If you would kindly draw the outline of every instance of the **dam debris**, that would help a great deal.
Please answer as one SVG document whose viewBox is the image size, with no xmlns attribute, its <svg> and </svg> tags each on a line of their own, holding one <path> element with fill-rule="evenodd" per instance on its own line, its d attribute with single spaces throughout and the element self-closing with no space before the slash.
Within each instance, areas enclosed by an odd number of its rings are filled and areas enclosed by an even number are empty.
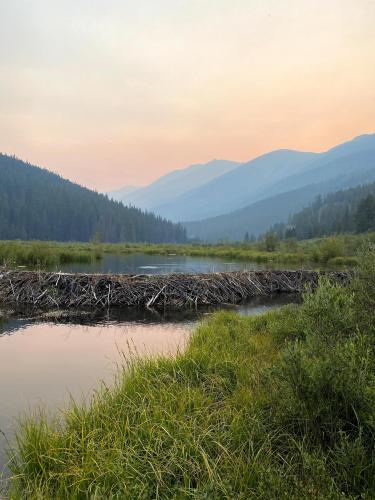
<svg viewBox="0 0 375 500">
<path fill-rule="evenodd" d="M 318 284 L 320 276 L 324 275 L 337 282 L 348 282 L 351 278 L 351 273 L 339 271 L 278 270 L 229 272 L 202 274 L 131 275 L 127 274 L 82 274 L 3 270 L 0 273 L 0 304 L 25 305 L 43 308 L 107 308 L 117 306 L 128 306 L 160 308 L 169 306 L 180 307 L 225 304 L 237 304 L 255 296 L 269 296 L 281 293 L 302 293 L 307 285 L 314 289 Z"/>
</svg>

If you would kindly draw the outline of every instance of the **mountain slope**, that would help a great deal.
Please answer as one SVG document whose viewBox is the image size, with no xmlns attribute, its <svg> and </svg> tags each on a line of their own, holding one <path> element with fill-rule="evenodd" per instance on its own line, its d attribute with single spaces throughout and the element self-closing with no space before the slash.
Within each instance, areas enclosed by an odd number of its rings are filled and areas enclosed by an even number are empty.
<svg viewBox="0 0 375 500">
<path fill-rule="evenodd" d="M 126 186 L 118 190 L 113 191 L 109 193 L 108 192 L 108 197 L 113 200 L 117 201 L 121 201 L 121 202 L 140 188 L 136 186 Z"/>
<path fill-rule="evenodd" d="M 304 170 L 291 177 L 286 178 L 269 188 L 268 192 L 268 196 L 304 186 L 312 183 L 323 182 L 329 178 L 333 178 L 340 175 L 346 175 L 352 172 L 355 173 L 358 164 L 365 165 L 373 165 L 375 146 L 375 134 L 369 134 L 356 137 L 352 140 L 337 146 L 320 155 Z"/>
<path fill-rule="evenodd" d="M 146 209 L 152 209 L 163 204 L 166 200 L 170 201 L 174 199 L 188 191 L 206 183 L 217 177 L 222 175 L 236 168 L 239 164 L 238 162 L 223 160 L 214 160 L 205 164 L 195 164 L 180 170 L 173 171 L 160 178 L 148 186 L 134 190 L 133 192 L 128 192 L 123 195 L 118 196 L 119 191 L 110 193 L 109 196 L 114 197 L 126 204 L 135 206 Z"/>
<path fill-rule="evenodd" d="M 121 203 L 111 201 L 105 196 L 89 190 L 62 178 L 55 174 L 12 157 L 0 154 L 0 239 L 33 239 L 67 241 L 88 241 L 99 233 L 103 241 L 114 242 L 122 241 L 169 242 L 185 242 L 185 232 L 182 227 L 160 218 L 137 209 L 124 207 Z"/>
<path fill-rule="evenodd" d="M 283 150 L 271 152 L 239 166 L 230 172 L 215 179 L 157 207 L 153 207 L 156 212 L 171 219 L 185 221 L 202 219 L 232 212 L 253 203 L 277 194 L 299 188 L 312 183 L 321 182 L 339 175 L 341 167 L 340 162 L 343 158 L 360 153 L 371 153 L 375 148 L 375 133 L 357 137 L 352 140 L 336 146 L 324 153 L 303 153 L 295 151 Z M 331 165 L 329 173 L 326 169 L 327 164 Z M 332 165 L 336 161 L 336 170 Z"/>
<path fill-rule="evenodd" d="M 302 169 L 311 163 L 318 154 L 314 153 L 285 150 L 279 150 L 261 156 L 236 168 L 230 172 L 219 177 L 195 189 L 188 192 L 174 200 L 154 208 L 156 212 L 164 216 L 168 214 L 174 220 L 186 221 L 196 219 L 200 219 L 230 212 L 241 207 L 248 205 L 250 201 L 255 201 L 264 197 L 264 192 L 274 183 Z"/>
<path fill-rule="evenodd" d="M 343 158 L 336 158 L 321 167 L 323 176 L 328 180 L 322 180 L 322 176 L 317 176 L 318 181 L 295 189 L 274 195 L 249 205 L 242 209 L 220 216 L 203 220 L 184 223 L 188 233 L 188 237 L 201 239 L 207 241 L 214 241 L 222 239 L 241 240 L 246 232 L 256 235 L 264 232 L 272 225 L 279 222 L 286 222 L 290 215 L 305 207 L 319 194 L 325 194 L 336 190 L 353 187 L 375 181 L 375 149 L 351 154 Z M 339 171 L 340 175 L 333 175 Z"/>
</svg>

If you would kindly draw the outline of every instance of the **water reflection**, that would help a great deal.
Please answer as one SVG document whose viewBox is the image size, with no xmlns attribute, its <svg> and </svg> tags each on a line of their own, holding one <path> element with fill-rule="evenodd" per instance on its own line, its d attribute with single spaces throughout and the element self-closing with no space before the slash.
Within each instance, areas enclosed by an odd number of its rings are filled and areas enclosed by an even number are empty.
<svg viewBox="0 0 375 500">
<path fill-rule="evenodd" d="M 135 355 L 175 354 L 179 350 L 183 350 L 192 330 L 200 319 L 219 308 L 167 310 L 163 313 L 155 311 L 123 308 L 104 312 L 75 313 L 67 315 L 63 313 L 48 313 L 34 317 L 25 311 L 22 318 L 9 319 L 0 324 L 0 430 L 11 439 L 15 417 L 42 404 L 51 410 L 64 407 L 69 399 L 69 394 L 77 400 L 89 396 L 90 392 L 96 388 L 100 379 L 110 384 L 116 370 L 116 363 L 120 361 L 120 350 L 127 359 Z M 271 308 L 276 308 L 285 303 L 297 300 L 294 296 L 287 295 L 271 298 L 259 298 L 238 306 L 226 307 L 245 315 L 259 314 Z M 0 471 L 4 463 L 4 437 L 0 435 Z"/>
<path fill-rule="evenodd" d="M 54 269 L 56 271 L 90 273 L 112 273 L 153 274 L 182 273 L 202 273 L 268 269 L 272 267 L 272 263 L 259 263 L 247 261 L 234 261 L 211 257 L 200 257 L 177 255 L 150 255 L 139 253 L 118 255 L 105 254 L 101 260 L 90 263 L 71 263 L 60 266 Z M 298 268 L 302 267 L 299 263 Z"/>
<path fill-rule="evenodd" d="M 12 439 L 15 417 L 38 406 L 43 405 L 52 410 L 66 406 L 70 394 L 76 401 L 88 396 L 97 386 L 100 379 L 110 384 L 116 370 L 116 363 L 120 361 L 120 350 L 127 359 L 136 355 L 151 355 L 159 353 L 175 354 L 178 349 L 183 349 L 193 324 L 189 322 L 172 323 L 128 322 L 118 323 L 111 321 L 94 324 L 84 324 L 37 322 L 30 320 L 13 320 L 2 325 L 2 333 L 0 340 L 0 428 L 8 439 Z M 0 435 L 0 472 L 5 460 L 3 450 L 6 443 L 3 435 Z"/>
</svg>

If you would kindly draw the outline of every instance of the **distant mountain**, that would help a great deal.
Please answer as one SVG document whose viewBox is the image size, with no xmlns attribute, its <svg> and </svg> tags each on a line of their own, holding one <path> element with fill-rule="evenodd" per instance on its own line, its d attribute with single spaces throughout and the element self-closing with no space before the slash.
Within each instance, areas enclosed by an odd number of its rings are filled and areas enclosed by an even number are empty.
<svg viewBox="0 0 375 500">
<path fill-rule="evenodd" d="M 316 157 L 317 153 L 302 152 L 287 150 L 279 150 L 261 156 L 251 161 L 241 165 L 229 172 L 185 193 L 177 198 L 155 208 L 156 212 L 162 215 L 168 214 L 173 220 L 184 221 L 209 217 L 230 212 L 267 196 L 267 191 L 271 186 L 285 178 L 306 168 Z"/>
<path fill-rule="evenodd" d="M 222 160 L 213 160 L 205 164 L 195 164 L 180 170 L 175 170 L 160 178 L 148 186 L 130 191 L 128 187 L 124 193 L 120 190 L 109 193 L 109 196 L 121 201 L 125 204 L 135 206 L 143 209 L 154 210 L 168 201 L 174 200 L 188 191 L 204 184 L 236 168 L 240 163 L 232 161 Z"/>
<path fill-rule="evenodd" d="M 67 180 L 47 170 L 31 165 L 13 157 L 0 154 L 0 239 L 32 239 L 66 241 L 88 241 L 99 234 L 104 241 L 113 242 L 125 241 L 156 242 L 184 242 L 186 238 L 185 231 L 181 226 L 137 209 L 124 207 L 121 203 L 109 200 L 107 196 L 91 191 Z"/>
<path fill-rule="evenodd" d="M 245 163 L 232 167 L 229 172 L 222 173 L 209 180 L 201 178 L 199 185 L 192 187 L 189 183 L 184 184 L 184 191 L 164 189 L 158 199 L 164 200 L 159 204 L 150 196 L 149 205 L 152 210 L 161 215 L 175 221 L 183 221 L 200 220 L 226 214 L 275 195 L 303 187 L 315 183 L 320 183 L 349 171 L 356 166 L 348 163 L 345 159 L 351 158 L 356 162 L 355 155 L 367 152 L 370 156 L 375 148 L 375 134 L 360 136 L 352 140 L 337 146 L 323 153 L 302 152 L 290 150 L 279 150 L 268 153 Z M 137 192 L 129 197 L 134 205 L 145 203 L 137 199 Z M 160 188 L 168 176 L 156 182 L 151 186 Z M 199 174 L 201 166 L 197 165 L 193 174 Z M 145 190 L 140 196 L 153 194 Z"/>
<path fill-rule="evenodd" d="M 245 233 L 257 235 L 264 232 L 272 225 L 279 222 L 286 222 L 291 215 L 305 207 L 319 194 L 324 194 L 338 190 L 357 186 L 375 181 L 375 146 L 374 149 L 366 149 L 362 151 L 355 152 L 343 157 L 335 155 L 327 155 L 326 160 L 315 164 L 311 171 L 307 169 L 303 175 L 298 175 L 287 180 L 280 182 L 284 191 L 251 204 L 241 209 L 224 215 L 191 222 L 183 223 L 187 230 L 188 237 L 201 239 L 207 241 L 216 241 L 221 239 L 242 240 Z M 277 190 L 275 184 L 269 191 Z M 291 185 L 294 189 L 286 190 Z"/>
<path fill-rule="evenodd" d="M 375 159 L 375 134 L 359 136 L 352 140 L 335 147 L 319 155 L 307 168 L 293 176 L 287 177 L 268 189 L 268 196 L 314 183 L 321 182 L 340 175 L 348 175 L 357 173 L 356 169 L 366 165 L 372 166 Z"/>
<path fill-rule="evenodd" d="M 130 195 L 136 191 L 141 188 L 135 186 L 126 186 L 118 190 L 112 191 L 108 193 L 108 197 L 113 200 L 122 202 L 126 197 Z"/>
</svg>

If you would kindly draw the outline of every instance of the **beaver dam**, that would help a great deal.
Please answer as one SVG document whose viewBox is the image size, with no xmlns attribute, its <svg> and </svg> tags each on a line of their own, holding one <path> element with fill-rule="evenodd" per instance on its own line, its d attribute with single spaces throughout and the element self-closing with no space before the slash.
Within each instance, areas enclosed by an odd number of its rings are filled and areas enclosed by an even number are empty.
<svg viewBox="0 0 375 500">
<path fill-rule="evenodd" d="M 173 307 L 230 304 L 236 304 L 256 296 L 268 296 L 281 293 L 301 293 L 307 285 L 316 288 L 320 275 L 325 275 L 338 282 L 347 282 L 351 276 L 345 272 L 323 272 L 301 270 L 297 271 L 254 271 L 201 274 L 135 275 L 92 274 L 81 274 L 17 271 L 4 271 L 0 272 L 0 303 L 14 305 L 25 305 L 43 308 L 106 308 L 114 306 L 157 307 Z"/>
</svg>

